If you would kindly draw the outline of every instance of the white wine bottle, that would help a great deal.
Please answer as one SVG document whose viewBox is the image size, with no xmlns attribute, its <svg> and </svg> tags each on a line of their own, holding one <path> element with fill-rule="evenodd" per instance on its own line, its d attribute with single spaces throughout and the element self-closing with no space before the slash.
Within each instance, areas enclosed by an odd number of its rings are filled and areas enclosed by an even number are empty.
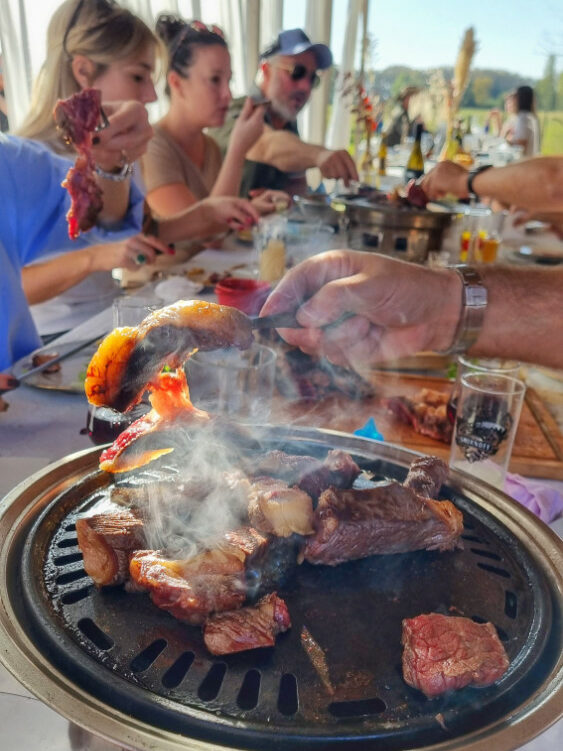
<svg viewBox="0 0 563 751">
<path fill-rule="evenodd" d="M 405 183 L 412 179 L 416 179 L 424 174 L 424 161 L 421 148 L 421 139 L 423 126 L 420 122 L 416 127 L 416 131 L 415 140 L 405 170 Z"/>
</svg>

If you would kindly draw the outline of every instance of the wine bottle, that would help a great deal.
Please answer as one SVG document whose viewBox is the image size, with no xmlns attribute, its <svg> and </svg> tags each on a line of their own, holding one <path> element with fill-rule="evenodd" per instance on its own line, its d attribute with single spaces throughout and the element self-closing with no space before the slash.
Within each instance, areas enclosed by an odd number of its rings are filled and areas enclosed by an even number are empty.
<svg viewBox="0 0 563 751">
<path fill-rule="evenodd" d="M 378 153 L 378 173 L 381 177 L 386 175 L 386 163 L 387 153 L 386 136 L 382 133 L 380 140 L 379 148 Z"/>
<path fill-rule="evenodd" d="M 421 139 L 423 126 L 420 122 L 416 127 L 416 131 L 415 140 L 406 166 L 405 175 L 405 183 L 412 179 L 416 179 L 424 174 L 424 161 L 421 148 Z"/>
</svg>

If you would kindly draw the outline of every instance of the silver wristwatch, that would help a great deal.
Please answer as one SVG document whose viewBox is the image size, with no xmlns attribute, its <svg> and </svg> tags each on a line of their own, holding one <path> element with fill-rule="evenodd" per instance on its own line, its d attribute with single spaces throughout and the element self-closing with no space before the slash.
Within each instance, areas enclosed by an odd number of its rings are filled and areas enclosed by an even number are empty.
<svg viewBox="0 0 563 751">
<path fill-rule="evenodd" d="M 114 172 L 109 172 L 104 170 L 100 167 L 96 165 L 96 173 L 102 178 L 116 182 L 121 182 L 131 176 L 133 172 L 134 164 L 125 162 L 118 171 Z"/>
<path fill-rule="evenodd" d="M 477 270 L 472 267 L 464 265 L 451 267 L 460 275 L 462 282 L 462 309 L 452 345 L 446 350 L 439 354 L 459 354 L 465 352 L 476 342 L 482 328 L 487 302 L 487 290 L 484 286 L 480 275 Z"/>
</svg>

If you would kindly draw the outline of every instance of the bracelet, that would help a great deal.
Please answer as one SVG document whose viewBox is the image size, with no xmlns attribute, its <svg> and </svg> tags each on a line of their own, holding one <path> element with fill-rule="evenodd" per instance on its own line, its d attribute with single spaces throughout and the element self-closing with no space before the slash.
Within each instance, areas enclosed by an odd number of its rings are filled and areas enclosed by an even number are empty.
<svg viewBox="0 0 563 751">
<path fill-rule="evenodd" d="M 100 167 L 96 165 L 96 173 L 101 177 L 108 180 L 116 182 L 121 182 L 123 181 L 132 175 L 134 166 L 133 163 L 125 163 L 115 172 L 108 172 L 104 170 Z"/>
<path fill-rule="evenodd" d="M 480 275 L 475 268 L 463 265 L 451 267 L 460 275 L 462 282 L 462 309 L 459 321 L 457 326 L 452 345 L 446 350 L 439 352 L 439 354 L 459 354 L 467 351 L 476 342 L 481 331 L 488 299 L 487 290 L 484 286 Z"/>
<path fill-rule="evenodd" d="M 485 164 L 469 172 L 467 182 L 467 190 L 470 198 L 472 198 L 479 203 L 479 195 L 474 191 L 473 187 L 473 183 L 475 179 L 480 173 L 486 171 L 494 165 L 489 164 Z"/>
</svg>

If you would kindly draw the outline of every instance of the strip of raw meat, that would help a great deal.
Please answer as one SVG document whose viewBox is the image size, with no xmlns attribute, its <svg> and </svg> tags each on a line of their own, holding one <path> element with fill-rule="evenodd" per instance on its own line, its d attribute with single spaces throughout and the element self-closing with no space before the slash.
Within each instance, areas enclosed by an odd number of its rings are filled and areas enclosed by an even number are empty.
<svg viewBox="0 0 563 751">
<path fill-rule="evenodd" d="M 456 690 L 468 685 L 487 686 L 501 678 L 508 669 L 509 660 L 492 622 L 479 624 L 467 618 L 430 613 L 403 620 L 402 637 L 403 653 L 402 658 L 403 676 L 406 683 L 424 693 L 429 699 L 451 690 Z"/>
</svg>

